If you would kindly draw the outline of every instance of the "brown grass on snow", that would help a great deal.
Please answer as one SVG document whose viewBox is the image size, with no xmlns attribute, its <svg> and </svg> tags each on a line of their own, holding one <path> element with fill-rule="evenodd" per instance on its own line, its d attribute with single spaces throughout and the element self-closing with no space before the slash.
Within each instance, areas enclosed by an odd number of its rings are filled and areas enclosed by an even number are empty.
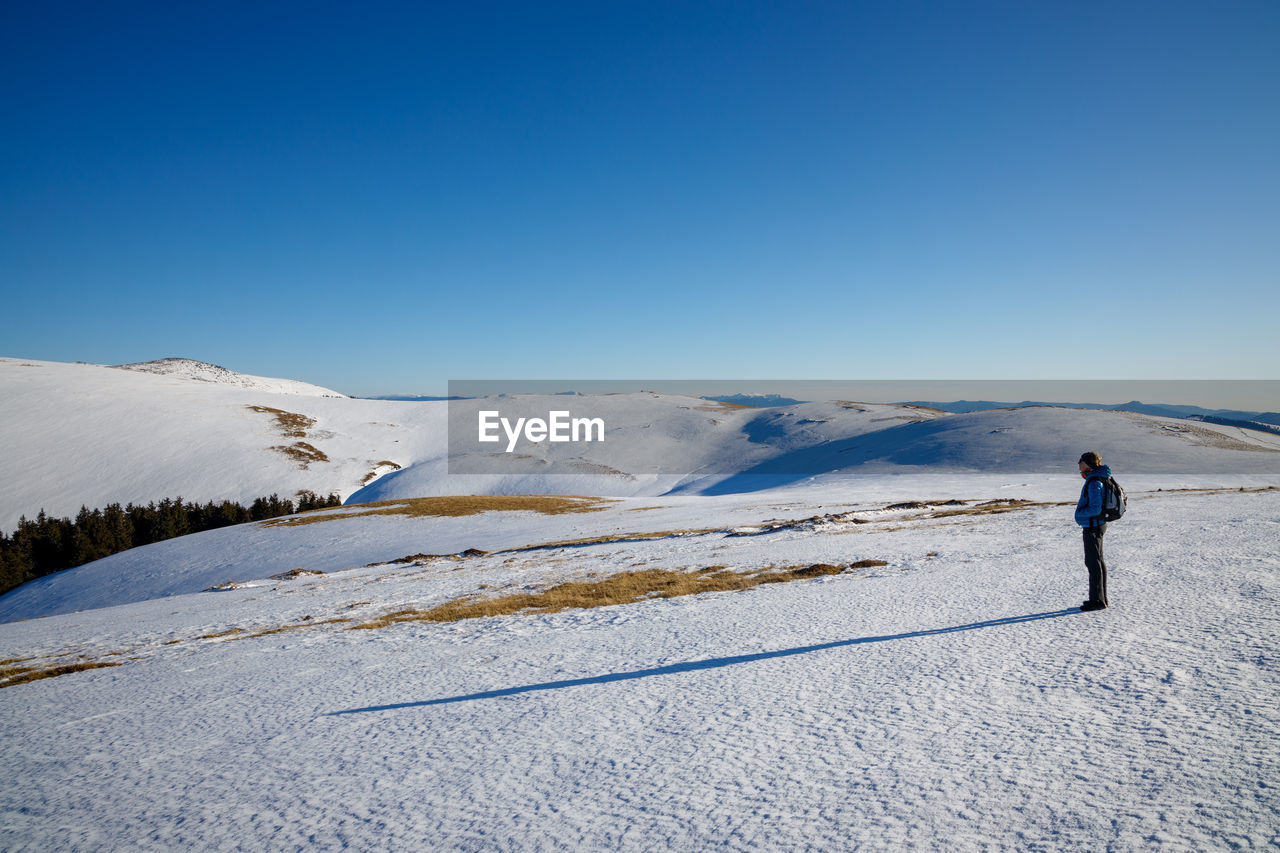
<svg viewBox="0 0 1280 853">
<path fill-rule="evenodd" d="M 531 511 L 549 515 L 598 511 L 613 501 L 604 498 L 566 495 L 501 495 L 473 496 L 449 496 L 387 500 L 343 507 L 340 511 L 317 512 L 262 522 L 270 526 L 292 526 L 376 515 L 401 515 L 411 517 L 469 516 L 485 512 Z"/>
<path fill-rule="evenodd" d="M 402 466 L 394 462 L 384 460 L 376 463 L 374 469 L 367 473 L 362 480 L 362 485 L 366 485 L 379 477 L 379 469 L 384 468 L 388 468 L 393 471 L 401 470 Z"/>
<path fill-rule="evenodd" d="M 975 506 L 957 509 L 943 510 L 931 513 L 925 518 L 936 519 L 956 516 L 975 515 L 988 515 L 999 514 L 1038 507 L 1068 505 L 1068 502 L 1041 502 L 1019 499 L 998 499 L 979 504 Z"/>
<path fill-rule="evenodd" d="M 265 406 L 253 405 L 246 407 L 255 412 L 274 415 L 277 426 L 285 437 L 294 438 L 305 438 L 307 429 L 315 425 L 315 419 L 303 415 Z"/>
<path fill-rule="evenodd" d="M 696 529 L 678 529 L 662 531 L 618 534 L 613 534 L 575 539 L 554 541 L 514 547 L 502 550 L 505 552 L 517 552 L 586 546 L 591 545 L 621 543 L 700 535 L 719 531 L 719 528 L 698 528 Z"/>
<path fill-rule="evenodd" d="M 374 629 L 405 622 L 448 622 L 480 617 L 509 615 L 516 613 L 550 613 L 568 609 L 583 609 L 632 603 L 653 598 L 667 598 L 711 592 L 744 590 L 767 584 L 808 579 L 837 574 L 853 569 L 888 565 L 881 560 L 863 560 L 844 566 L 821 564 L 764 569 L 753 572 L 737 572 L 720 565 L 693 572 L 685 572 L 662 569 L 648 569 L 620 573 L 596 580 L 564 582 L 542 590 L 489 598 L 466 596 L 428 610 L 404 609 L 352 626 L 352 629 Z"/>
<path fill-rule="evenodd" d="M 329 458 L 325 453 L 307 442 L 300 441 L 288 446 L 273 446 L 272 449 L 285 455 L 300 463 L 301 467 L 306 468 L 313 462 L 328 462 Z"/>
<path fill-rule="evenodd" d="M 285 438 L 302 439 L 307 438 L 307 432 L 317 421 L 313 418 L 271 407 L 258 405 L 252 405 L 245 407 L 254 412 L 273 415 L 278 429 Z M 300 464 L 304 469 L 314 462 L 329 462 L 325 453 L 307 442 L 299 440 L 290 445 L 280 445 L 270 448 L 289 457 Z"/>
<path fill-rule="evenodd" d="M 350 619 L 343 617 L 337 617 L 321 620 L 314 620 L 309 616 L 305 616 L 302 621 L 269 628 L 261 629 L 251 633 L 245 633 L 233 639 L 251 639 L 296 630 L 326 625 L 349 623 Z"/>
<path fill-rule="evenodd" d="M 121 663 L 92 661 L 81 661 L 72 663 L 47 666 L 12 666 L 0 668 L 0 689 L 39 680 L 91 669 L 119 666 Z"/>
</svg>

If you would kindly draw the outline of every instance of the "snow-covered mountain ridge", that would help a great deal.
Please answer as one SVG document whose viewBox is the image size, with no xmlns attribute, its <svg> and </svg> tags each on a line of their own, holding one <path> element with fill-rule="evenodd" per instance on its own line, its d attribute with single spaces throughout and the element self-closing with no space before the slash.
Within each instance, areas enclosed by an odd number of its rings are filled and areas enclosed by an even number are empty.
<svg viewBox="0 0 1280 853">
<path fill-rule="evenodd" d="M 336 391 L 300 381 L 262 377 L 238 373 L 217 365 L 184 358 L 171 357 L 157 360 L 111 366 L 117 369 L 130 370 L 194 381 L 244 388 L 271 393 L 331 397 L 343 397 L 347 396 Z"/>
<path fill-rule="evenodd" d="M 535 466 L 519 473 L 483 473 L 502 458 L 467 460 L 473 473 L 450 473 L 448 437 L 449 402 L 390 402 L 277 391 L 290 380 L 270 380 L 253 387 L 136 370 L 2 358 L 0 367 L 0 529 L 13 530 L 20 515 L 72 516 L 81 508 L 182 496 L 188 500 L 247 500 L 277 492 L 287 498 L 304 489 L 357 502 L 450 494 L 593 494 L 614 496 L 747 491 L 852 474 L 943 470 L 1048 472 L 1072 468 L 1081 449 L 1094 448 L 1117 462 L 1118 474 L 1165 474 L 1209 485 L 1251 477 L 1256 484 L 1275 482 L 1280 469 L 1280 437 L 1252 430 L 1123 412 L 1041 408 L 950 414 L 904 405 L 828 402 L 759 409 L 723 405 L 698 398 L 642 393 L 590 398 L 611 425 L 607 441 L 589 445 L 541 445 Z M 566 398 L 506 397 L 502 404 L 517 414 L 542 413 L 565 405 Z M 481 405 L 484 401 L 456 401 L 454 414 Z"/>
</svg>

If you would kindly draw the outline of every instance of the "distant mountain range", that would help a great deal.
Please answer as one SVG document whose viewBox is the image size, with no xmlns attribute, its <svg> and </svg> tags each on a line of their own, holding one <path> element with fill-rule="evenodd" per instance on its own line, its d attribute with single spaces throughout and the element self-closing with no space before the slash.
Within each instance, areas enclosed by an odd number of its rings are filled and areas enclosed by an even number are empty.
<svg viewBox="0 0 1280 853">
<path fill-rule="evenodd" d="M 947 402 L 916 400 L 898 404 L 931 408 L 955 414 L 970 413 L 980 411 L 1036 407 L 1056 407 L 1080 409 L 1125 411 L 1155 416 L 1185 419 L 1230 426 L 1280 433 L 1280 413 L 1236 410 L 1210 409 L 1188 405 L 1148 404 L 1137 400 L 1118 404 L 1031 401 L 1013 402 L 960 400 Z M 702 397 L 707 400 L 755 408 L 777 408 L 798 405 L 809 402 L 776 394 L 734 394 Z M 408 395 L 389 395 L 363 398 L 374 400 L 419 402 L 466 399 L 459 397 Z"/>
<path fill-rule="evenodd" d="M 1076 403 L 1025 401 L 1019 403 L 988 401 L 961 401 L 948 402 L 924 401 L 911 401 L 907 404 L 930 407 L 953 413 L 968 413 L 978 411 L 1045 406 L 1083 409 L 1127 411 L 1155 416 L 1197 420 L 1231 426 L 1242 426 L 1248 428 L 1262 428 L 1267 432 L 1266 426 L 1275 427 L 1280 426 L 1280 412 L 1253 412 L 1237 410 L 1214 410 L 1188 405 L 1148 404 L 1136 400 L 1119 404 Z"/>
<path fill-rule="evenodd" d="M 1231 426 L 1235 425 L 1256 428 L 1259 424 L 1280 428 L 1280 412 L 1261 412 L 1237 410 L 1211 409 L 1188 405 L 1150 404 L 1135 400 L 1118 404 L 1033 401 L 1009 402 L 982 400 L 960 400 L 947 402 L 912 400 L 896 404 L 931 408 L 955 414 L 962 414 L 980 411 L 1036 407 L 1054 407 L 1099 410 L 1127 411 L 1155 416 L 1197 420 Z M 707 400 L 754 408 L 777 408 L 798 405 L 817 401 L 802 400 L 777 394 L 732 394 L 728 395 L 702 396 Z M 357 398 L 372 400 L 418 402 L 469 399 L 457 396 L 405 395 L 383 395 Z M 570 396 L 577 392 L 561 392 Z"/>
<path fill-rule="evenodd" d="M 1155 416 L 1186 419 L 1272 432 L 1280 432 L 1280 413 L 1233 410 L 1216 410 L 1187 405 L 1149 404 L 1137 400 L 1118 404 L 1048 402 L 1040 401 L 1005 402 L 981 400 L 977 401 L 963 400 L 946 402 L 908 400 L 901 404 L 937 409 L 955 414 L 963 414 L 981 411 L 1035 407 L 1056 407 L 1080 409 L 1125 411 Z M 762 408 L 784 407 L 806 402 L 774 394 L 739 394 L 703 398 L 738 405 Z"/>
<path fill-rule="evenodd" d="M 703 399 L 743 406 L 759 408 L 766 408 L 796 405 L 809 401 L 804 401 L 782 396 L 777 394 L 735 394 L 733 395 L 708 396 Z"/>
<path fill-rule="evenodd" d="M 437 396 L 423 395 L 383 395 L 381 396 L 359 397 L 355 399 L 360 399 L 401 402 L 413 402 L 444 401 L 462 399 L 458 397 Z"/>
</svg>

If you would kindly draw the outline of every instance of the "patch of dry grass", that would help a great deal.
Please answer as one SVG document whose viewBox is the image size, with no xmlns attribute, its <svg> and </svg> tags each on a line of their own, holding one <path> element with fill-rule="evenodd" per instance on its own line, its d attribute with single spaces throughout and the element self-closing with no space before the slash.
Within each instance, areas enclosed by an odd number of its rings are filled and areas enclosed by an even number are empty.
<svg viewBox="0 0 1280 853">
<path fill-rule="evenodd" d="M 390 461 L 384 460 L 374 464 L 374 469 L 367 473 L 362 480 L 362 485 L 366 485 L 379 477 L 379 469 L 388 468 L 392 471 L 401 470 L 402 466 Z"/>
<path fill-rule="evenodd" d="M 0 689 L 34 681 L 97 668 L 121 666 L 121 662 L 79 661 L 71 663 L 29 667 L 25 666 L 12 666 L 0 668 Z"/>
<path fill-rule="evenodd" d="M 698 529 L 683 529 L 649 532 L 614 534 L 568 540 L 553 541 L 503 549 L 503 553 L 578 547 L 602 544 L 624 543 L 700 535 L 709 533 L 720 532 L 720 528 L 700 528 Z"/>
<path fill-rule="evenodd" d="M 203 640 L 217 640 L 221 639 L 232 640 L 249 639 L 303 629 L 326 625 L 350 623 L 351 619 L 344 617 L 335 617 L 318 620 L 309 615 L 302 617 L 301 621 L 270 627 L 254 629 L 239 627 L 235 627 L 225 630 L 202 634 L 194 638 L 182 638 L 166 641 L 163 645 L 172 645 Z M 348 606 L 347 609 L 370 603 L 368 602 L 360 602 Z"/>
<path fill-rule="evenodd" d="M 224 639 L 243 632 L 244 628 L 229 628 L 224 631 L 212 631 L 208 634 L 202 634 L 195 639 Z M 192 641 L 185 638 L 180 637 L 177 639 L 165 640 L 165 646 L 176 646 L 180 643 L 188 643 Z"/>
<path fill-rule="evenodd" d="M 20 662 L 24 662 L 31 659 L 16 659 L 4 666 L 0 666 L 0 679 L 8 679 L 21 674 L 33 671 L 39 667 L 14 665 Z"/>
<path fill-rule="evenodd" d="M 305 469 L 311 464 L 317 462 L 328 462 L 329 458 L 325 453 L 307 442 L 299 441 L 287 446 L 273 446 L 272 449 L 285 455 L 295 460 Z"/>
<path fill-rule="evenodd" d="M 273 415 L 277 426 L 285 437 L 294 438 L 306 438 L 306 430 L 315 425 L 316 420 L 307 416 L 271 407 L 255 405 L 245 407 L 254 412 Z"/>
<path fill-rule="evenodd" d="M 312 463 L 330 461 L 325 453 L 307 442 L 300 440 L 307 438 L 307 430 L 316 425 L 316 419 L 307 416 L 271 407 L 258 405 L 250 405 L 245 408 L 258 413 L 272 415 L 282 436 L 286 438 L 300 439 L 289 445 L 278 445 L 271 448 L 298 462 L 304 470 Z"/>
<path fill-rule="evenodd" d="M 309 616 L 305 616 L 301 621 L 251 632 L 247 632 L 235 637 L 235 639 L 249 639 L 277 634 L 286 632 L 325 625 L 349 623 L 353 620 L 343 617 L 337 617 L 321 620 L 314 620 Z"/>
<path fill-rule="evenodd" d="M 541 590 L 494 597 L 466 596 L 427 610 L 401 609 L 350 627 L 354 630 L 381 628 L 396 624 L 414 622 L 449 622 L 482 617 L 557 612 L 568 609 L 584 609 L 633 603 L 654 598 L 668 598 L 714 592 L 747 590 L 761 585 L 802 580 L 837 574 L 854 569 L 888 565 L 882 560 L 864 560 L 843 566 L 816 564 L 776 568 L 772 567 L 752 572 L 736 572 L 724 566 L 712 566 L 692 573 L 663 569 L 645 569 L 620 573 L 593 580 L 564 582 Z"/>
<path fill-rule="evenodd" d="M 454 517 L 474 515 L 485 512 L 536 512 L 548 515 L 600 511 L 615 501 L 598 497 L 549 495 L 503 495 L 473 496 L 444 496 L 380 501 L 343 507 L 340 512 L 315 513 L 270 520 L 261 523 L 270 526 L 292 526 L 376 515 L 401 515 L 409 517 Z"/>
<path fill-rule="evenodd" d="M 320 576 L 326 573 L 320 570 L 308 570 L 301 568 L 295 568 L 291 570 L 270 576 L 270 579 L 286 581 L 309 576 Z"/>
<path fill-rule="evenodd" d="M 790 520 L 773 520 L 764 522 L 758 525 L 752 525 L 732 529 L 726 535 L 730 537 L 738 537 L 766 535 L 782 531 L 811 531 L 821 526 L 831 524 L 838 525 L 842 524 L 863 525 L 872 522 L 855 516 L 850 513 L 835 513 Z"/>
<path fill-rule="evenodd" d="M 926 518 L 935 519 L 946 518 L 955 516 L 992 515 L 1039 507 L 1068 505 L 1072 502 L 1043 502 L 1018 499 L 998 499 L 979 504 L 975 506 L 956 509 L 942 510 L 927 514 Z"/>
<path fill-rule="evenodd" d="M 222 639 L 242 633 L 243 629 L 238 627 L 234 627 L 223 631 L 213 632 L 200 635 L 194 639 L 201 640 Z M 186 638 L 178 638 L 166 641 L 162 645 L 174 645 L 191 641 Z"/>
<path fill-rule="evenodd" d="M 420 553 L 389 560 L 381 560 L 366 564 L 363 568 L 369 568 L 393 564 L 400 564 L 421 565 L 436 561 L 444 560 L 457 562 L 468 558 L 488 556 L 489 552 L 474 548 L 468 548 L 463 551 L 451 554 Z"/>
</svg>

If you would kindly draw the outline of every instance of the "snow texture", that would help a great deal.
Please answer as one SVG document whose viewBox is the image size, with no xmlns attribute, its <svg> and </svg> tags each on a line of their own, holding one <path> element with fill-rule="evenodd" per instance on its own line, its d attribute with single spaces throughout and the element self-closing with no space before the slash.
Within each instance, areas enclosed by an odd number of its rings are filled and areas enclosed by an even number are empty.
<svg viewBox="0 0 1280 853">
<path fill-rule="evenodd" d="M 121 664 L 0 689 L 5 778 L 0 785 L 0 849 L 146 849 L 547 851 L 944 849 L 951 850 L 1166 850 L 1275 849 L 1280 823 L 1280 665 L 1274 647 L 1280 623 L 1280 490 L 1154 491 L 1159 478 L 1131 484 L 1129 513 L 1106 533 L 1112 609 L 1092 614 L 1076 610 L 1086 588 L 1079 532 L 1070 519 L 1079 479 L 920 473 L 914 477 L 879 475 L 749 494 L 625 499 L 595 514 L 488 513 L 460 518 L 357 518 L 268 531 L 255 525 L 150 546 L 153 572 L 182 576 L 188 562 L 233 571 L 237 535 L 246 565 L 278 552 L 325 572 L 0 625 L 0 660 L 117 662 Z M 888 566 L 754 589 L 585 610 L 354 630 L 332 618 L 366 619 L 392 610 L 643 566 L 687 569 L 850 562 L 883 558 Z M 573 535 L 636 534 L 677 528 L 702 533 L 366 566 L 395 552 L 449 554 L 465 547 L 508 549 Z M 1009 513 L 938 515 L 1003 497 L 1035 501 Z M 925 505 L 888 508 L 910 497 Z"/>
</svg>

